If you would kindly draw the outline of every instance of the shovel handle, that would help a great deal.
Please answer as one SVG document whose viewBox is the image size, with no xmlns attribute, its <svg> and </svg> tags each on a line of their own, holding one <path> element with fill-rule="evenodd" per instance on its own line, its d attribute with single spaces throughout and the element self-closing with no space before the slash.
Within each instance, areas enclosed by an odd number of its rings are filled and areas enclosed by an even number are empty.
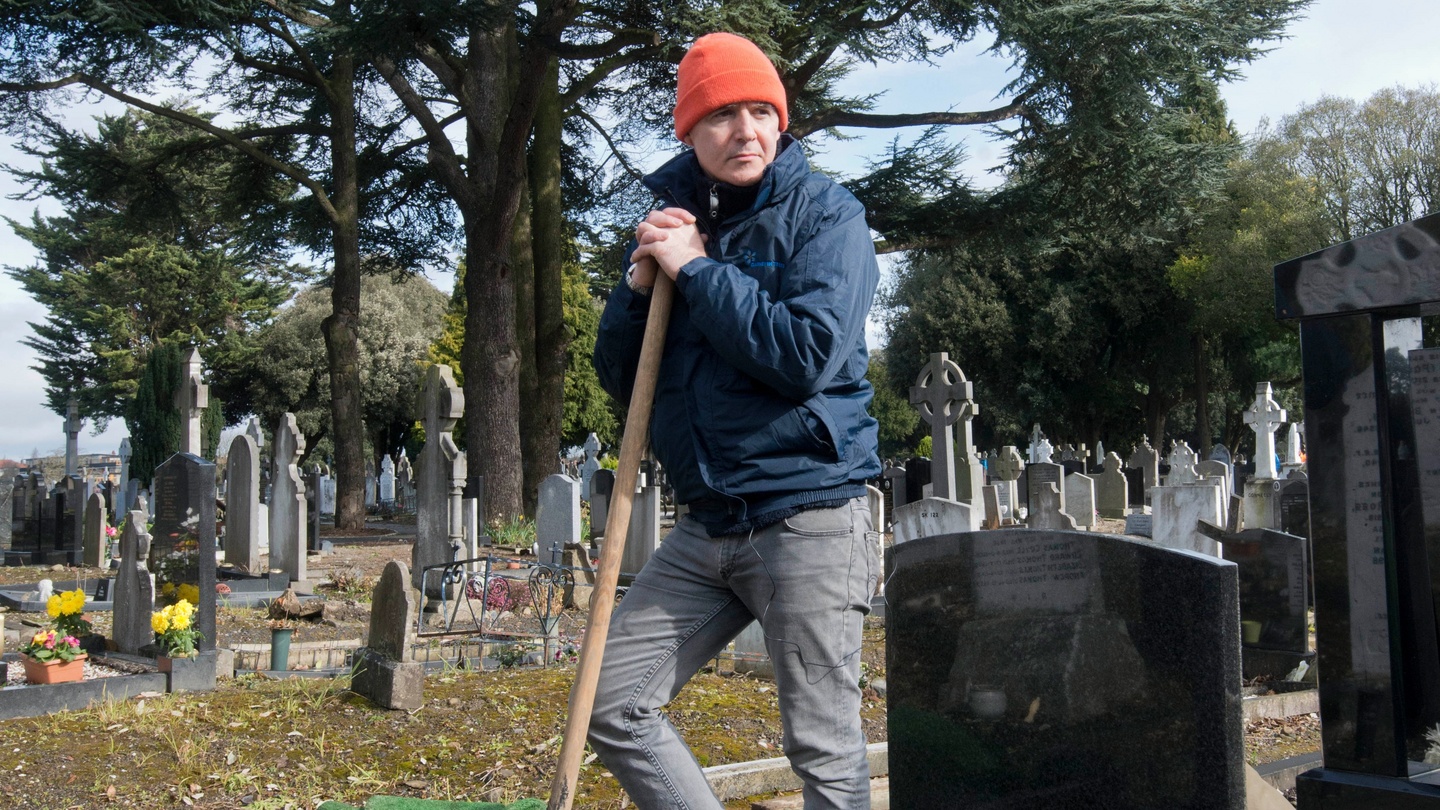
<svg viewBox="0 0 1440 810">
<path fill-rule="evenodd" d="M 548 810 L 569 810 L 572 805 L 601 667 L 638 477 L 639 467 L 649 443 L 649 426 L 660 364 L 675 291 L 674 282 L 664 272 L 657 272 L 622 443 L 620 455 L 585 635 L 569 700 L 568 713 L 557 770 L 551 786 Z"/>
</svg>

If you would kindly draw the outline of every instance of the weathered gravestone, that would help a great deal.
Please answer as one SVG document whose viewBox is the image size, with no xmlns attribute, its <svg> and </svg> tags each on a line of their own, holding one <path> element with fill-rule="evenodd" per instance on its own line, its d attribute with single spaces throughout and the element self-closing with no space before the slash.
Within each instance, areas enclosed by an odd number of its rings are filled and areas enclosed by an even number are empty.
<svg viewBox="0 0 1440 810">
<path fill-rule="evenodd" d="M 1307 478 L 1287 479 L 1282 485 L 1279 498 L 1281 530 L 1286 533 L 1306 538 L 1310 538 L 1309 497 L 1309 486 Z"/>
<path fill-rule="evenodd" d="M 1314 567 L 1318 667 L 1324 767 L 1300 775 L 1297 784 L 1300 809 L 1383 808 L 1390 810 L 1440 807 L 1440 785 L 1434 778 L 1434 766 L 1421 763 L 1429 744 L 1425 734 L 1440 721 L 1440 645 L 1437 641 L 1437 560 L 1434 544 L 1440 533 L 1440 511 L 1435 493 L 1440 485 L 1440 449 L 1427 419 L 1436 391 L 1429 368 L 1435 351 L 1424 348 L 1420 317 L 1440 305 L 1440 215 L 1433 215 L 1275 266 L 1277 317 L 1299 321 Z"/>
<path fill-rule="evenodd" d="M 78 463 L 78 436 L 83 426 L 83 421 L 79 412 L 78 401 L 72 397 L 67 403 L 67 412 L 64 424 L 64 431 L 66 435 L 65 463 L 64 474 L 67 478 L 79 474 Z"/>
<path fill-rule="evenodd" d="M 306 447 L 305 439 L 298 429 L 294 414 L 284 413 L 277 428 L 271 447 L 271 493 L 269 503 L 269 568 L 288 574 L 293 583 L 306 583 L 308 576 L 307 558 L 308 512 L 305 494 L 306 488 L 296 461 Z"/>
<path fill-rule="evenodd" d="M 1097 533 L 1005 530 L 926 538 L 888 550 L 887 664 L 890 806 L 912 810 L 949 810 L 959 807 L 1232 810 L 1245 808 L 1243 731 L 1240 714 L 1239 625 L 1236 570 L 1232 563 Z"/>
<path fill-rule="evenodd" d="M 600 469 L 599 455 L 601 448 L 601 444 L 596 434 L 592 432 L 588 434 L 582 449 L 584 456 L 580 471 L 581 491 L 581 498 L 588 502 L 592 495 L 591 483 L 594 473 Z"/>
<path fill-rule="evenodd" d="M 419 419 L 425 424 L 426 442 L 417 462 L 416 479 L 417 514 L 416 537 L 412 552 L 412 578 L 428 599 L 440 598 L 443 584 L 440 577 L 432 574 L 428 583 L 422 581 L 427 567 L 443 565 L 452 561 L 463 539 L 462 492 L 467 470 L 466 460 L 453 439 L 452 432 L 456 422 L 464 413 L 465 399 L 448 365 L 436 364 L 428 369 L 419 404 Z"/>
<path fill-rule="evenodd" d="M 651 484 L 641 486 L 633 501 L 629 527 L 621 561 L 621 585 L 631 580 L 630 575 L 638 573 L 658 549 L 661 539 L 660 521 L 661 517 L 661 487 Z"/>
<path fill-rule="evenodd" d="M 129 513 L 120 535 L 120 566 L 116 574 L 113 597 L 112 634 L 120 653 L 134 655 L 153 640 L 151 617 L 154 607 L 154 583 L 146 562 L 148 558 L 152 538 L 145 528 L 146 515 L 137 510 Z"/>
<path fill-rule="evenodd" d="M 1031 489 L 1030 502 L 1026 525 L 1032 529 L 1055 530 L 1075 530 L 1077 526 L 1075 520 L 1064 511 L 1064 497 L 1053 483 L 1046 483 L 1037 488 Z M 1033 468 L 1042 465 L 1029 465 Z"/>
<path fill-rule="evenodd" d="M 412 660 L 409 642 L 409 633 L 416 623 L 417 608 L 415 592 L 412 588 L 410 572 L 403 562 L 393 559 L 385 567 L 373 593 L 369 634 L 365 647 L 357 651 L 355 669 L 351 689 L 383 708 L 417 711 L 423 704 L 423 665 Z"/>
<path fill-rule="evenodd" d="M 886 494 L 888 502 L 888 511 L 893 513 L 894 509 L 906 503 L 906 468 L 887 463 L 881 475 L 881 490 Z"/>
<path fill-rule="evenodd" d="M 1220 487 L 1207 485 L 1158 486 L 1152 490 L 1152 539 L 1165 548 L 1198 552 L 1219 557 L 1219 544 L 1197 528 L 1200 520 L 1217 527 L 1224 527 L 1223 493 Z"/>
<path fill-rule="evenodd" d="M 161 595 L 176 599 L 182 586 L 192 586 L 199 591 L 195 625 L 203 636 L 198 646 L 201 651 L 215 649 L 216 571 L 215 559 L 216 531 L 215 464 L 190 454 L 176 453 L 156 468 L 153 481 L 153 519 L 150 570 L 156 574 L 156 587 Z"/>
<path fill-rule="evenodd" d="M 251 436 L 242 433 L 232 440 L 227 456 L 227 468 L 228 490 L 226 502 L 226 529 L 224 543 L 224 557 L 227 563 L 247 572 L 257 571 L 259 567 L 260 514 L 259 493 L 259 450 Z"/>
<path fill-rule="evenodd" d="M 111 505 L 118 524 L 133 506 L 133 494 L 131 490 L 131 479 L 129 473 L 130 461 L 133 455 L 132 445 L 128 436 L 121 440 L 119 447 L 118 454 L 120 461 L 120 468 L 117 486 L 117 501 Z"/>
<path fill-rule="evenodd" d="M 1256 470 L 1252 478 L 1246 481 L 1243 492 L 1243 514 L 1244 526 L 1252 528 L 1279 528 L 1279 495 L 1275 432 L 1288 416 L 1274 399 L 1269 381 L 1257 384 L 1255 401 L 1243 414 L 1245 422 L 1251 426 L 1256 436 Z"/>
<path fill-rule="evenodd" d="M 581 537 L 580 491 L 582 482 L 562 474 L 553 474 L 545 478 L 539 486 L 536 519 L 536 537 L 542 559 L 549 559 L 548 553 L 552 547 L 562 549 L 568 545 L 579 544 Z"/>
<path fill-rule="evenodd" d="M 1199 462 L 1197 454 L 1184 440 L 1179 440 L 1173 445 L 1169 460 L 1170 472 L 1165 481 L 1165 486 L 1178 486 L 1198 483 L 1201 478 L 1196 466 Z"/>
<path fill-rule="evenodd" d="M 1014 520 L 1019 520 L 1019 509 L 1022 504 L 1018 482 L 1027 464 L 1015 446 L 1003 446 L 992 467 L 999 488 L 998 497 L 1003 511 L 1008 507 L 1008 517 Z"/>
<path fill-rule="evenodd" d="M 1142 442 L 1134 448 L 1127 462 L 1127 467 L 1140 471 L 1139 493 L 1131 489 L 1130 501 L 1138 506 L 1150 502 L 1149 490 L 1159 484 L 1159 452 L 1149 444 L 1148 437 L 1142 436 Z"/>
<path fill-rule="evenodd" d="M 1100 517 L 1116 519 L 1125 517 L 1129 510 L 1128 483 L 1122 470 L 1122 462 L 1117 454 L 1109 453 L 1104 457 L 1103 470 L 1097 477 L 1096 486 L 1097 507 Z"/>
<path fill-rule="evenodd" d="M 1063 509 L 1073 520 L 1078 528 L 1093 528 L 1096 524 L 1096 495 L 1094 478 L 1080 473 L 1072 473 L 1066 476 L 1066 498 Z"/>
<path fill-rule="evenodd" d="M 379 498 L 381 506 L 388 508 L 393 506 L 395 499 L 395 463 L 388 454 L 382 457 L 379 479 Z"/>
<path fill-rule="evenodd" d="M 103 496 L 98 492 L 93 492 L 86 501 L 82 537 L 82 564 L 89 567 L 103 567 L 108 564 L 103 558 L 108 556 L 108 545 L 106 511 Z"/>
<path fill-rule="evenodd" d="M 1059 496 L 1062 510 L 1065 502 L 1065 478 L 1064 468 L 1059 464 L 1046 461 L 1029 463 L 1025 468 L 1025 472 L 1027 479 L 1027 500 L 1032 514 L 1036 509 L 1036 499 L 1041 490 L 1048 485 L 1053 485 Z"/>
<path fill-rule="evenodd" d="M 931 353 L 928 363 L 922 368 L 909 392 L 909 402 L 916 407 L 922 421 L 929 426 L 932 438 L 931 495 L 937 498 L 980 504 L 975 494 L 984 481 L 976 476 L 969 476 L 975 492 L 960 493 L 957 489 L 954 423 L 965 420 L 965 433 L 969 434 L 969 421 L 979 412 L 973 400 L 973 385 L 967 381 L 959 367 L 949 359 L 947 352 Z M 960 463 L 973 464 L 973 449 L 968 436 L 960 450 Z"/>
</svg>

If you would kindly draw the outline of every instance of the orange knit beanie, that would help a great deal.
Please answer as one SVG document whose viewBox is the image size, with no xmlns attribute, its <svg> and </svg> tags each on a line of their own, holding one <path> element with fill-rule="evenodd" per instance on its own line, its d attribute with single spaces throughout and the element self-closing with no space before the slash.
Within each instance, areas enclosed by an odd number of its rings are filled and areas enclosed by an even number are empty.
<svg viewBox="0 0 1440 810">
<path fill-rule="evenodd" d="M 737 102 L 760 101 L 771 103 L 779 113 L 779 130 L 784 131 L 789 126 L 785 91 L 777 71 L 769 59 L 754 43 L 743 37 L 728 33 L 713 33 L 698 38 L 680 62 L 677 73 L 677 100 L 674 115 L 676 137 L 683 140 L 695 124 L 714 110 Z"/>
</svg>

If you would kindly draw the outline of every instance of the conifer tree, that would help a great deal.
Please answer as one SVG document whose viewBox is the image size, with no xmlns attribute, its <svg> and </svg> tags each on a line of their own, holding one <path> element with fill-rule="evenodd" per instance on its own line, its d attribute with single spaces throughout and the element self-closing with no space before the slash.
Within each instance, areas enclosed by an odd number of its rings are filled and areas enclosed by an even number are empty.
<svg viewBox="0 0 1440 810">
<path fill-rule="evenodd" d="M 129 403 L 125 418 L 129 429 L 132 449 L 129 474 L 144 486 L 149 487 L 156 467 L 180 449 L 182 425 L 180 414 L 173 404 L 182 368 L 182 356 L 180 348 L 162 343 L 153 349 L 146 360 L 135 396 Z"/>
</svg>

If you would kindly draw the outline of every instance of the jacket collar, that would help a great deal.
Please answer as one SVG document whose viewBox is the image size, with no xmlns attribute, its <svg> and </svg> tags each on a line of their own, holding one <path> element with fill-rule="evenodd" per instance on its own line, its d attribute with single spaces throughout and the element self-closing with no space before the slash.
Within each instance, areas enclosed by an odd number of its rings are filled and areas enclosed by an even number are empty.
<svg viewBox="0 0 1440 810">
<path fill-rule="evenodd" d="M 693 151 L 687 149 L 641 180 L 658 197 L 703 216 L 707 205 L 699 192 L 714 182 L 705 176 Z M 751 210 L 758 210 L 770 200 L 784 196 L 801 183 L 810 171 L 807 160 L 797 141 L 787 133 L 782 133 L 778 142 L 776 159 L 765 170 L 759 184 L 760 188 Z"/>
</svg>

